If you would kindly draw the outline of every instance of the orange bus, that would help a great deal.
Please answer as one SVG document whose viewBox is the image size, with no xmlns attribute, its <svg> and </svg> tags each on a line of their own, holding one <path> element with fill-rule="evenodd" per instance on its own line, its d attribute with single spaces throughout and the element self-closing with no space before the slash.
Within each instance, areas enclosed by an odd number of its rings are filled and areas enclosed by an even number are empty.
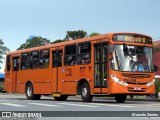
<svg viewBox="0 0 160 120">
<path fill-rule="evenodd" d="M 82 101 L 91 103 L 93 96 L 113 96 L 117 102 L 124 102 L 127 95 L 140 95 L 155 94 L 155 83 L 153 67 L 152 60 L 152 38 L 146 35 L 135 33 L 110 33 L 97 36 L 86 38 L 74 40 L 67 41 L 59 43 L 48 45 L 11 52 L 7 53 L 6 57 L 5 80 L 5 90 L 12 93 L 15 92 L 26 94 L 27 99 L 33 100 L 36 99 L 40 99 L 41 95 L 51 95 L 57 100 L 66 100 L 70 96 L 81 95 Z"/>
</svg>

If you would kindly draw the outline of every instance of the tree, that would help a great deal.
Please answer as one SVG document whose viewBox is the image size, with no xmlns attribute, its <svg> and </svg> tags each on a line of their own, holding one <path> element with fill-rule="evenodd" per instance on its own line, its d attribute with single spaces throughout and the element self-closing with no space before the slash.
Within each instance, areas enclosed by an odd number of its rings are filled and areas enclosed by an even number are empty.
<svg viewBox="0 0 160 120">
<path fill-rule="evenodd" d="M 82 30 L 77 30 L 79 31 L 67 31 L 67 34 L 65 38 L 63 39 L 67 40 L 71 40 L 72 39 L 73 40 L 83 38 L 87 36 L 87 32 L 86 32 Z"/>
<path fill-rule="evenodd" d="M 155 53 L 156 52 L 160 52 L 160 40 L 158 40 L 154 42 L 153 45 L 153 52 Z"/>
<path fill-rule="evenodd" d="M 100 35 L 100 33 L 96 32 L 94 32 L 90 34 L 89 37 Z"/>
<path fill-rule="evenodd" d="M 4 41 L 3 43 L 2 39 L 0 39 L 0 63 L 3 63 L 3 59 L 4 59 L 3 55 L 8 51 L 10 50 L 5 46 L 4 45 Z"/>
<path fill-rule="evenodd" d="M 64 40 L 58 39 L 56 40 L 54 40 L 51 44 L 62 42 L 64 42 Z"/>
<path fill-rule="evenodd" d="M 27 39 L 25 43 L 21 45 L 20 46 L 17 50 L 22 50 L 23 49 L 35 47 L 40 46 L 47 44 L 50 44 L 50 40 L 49 40 L 45 38 L 43 38 L 39 36 L 36 36 L 30 39 Z"/>
</svg>

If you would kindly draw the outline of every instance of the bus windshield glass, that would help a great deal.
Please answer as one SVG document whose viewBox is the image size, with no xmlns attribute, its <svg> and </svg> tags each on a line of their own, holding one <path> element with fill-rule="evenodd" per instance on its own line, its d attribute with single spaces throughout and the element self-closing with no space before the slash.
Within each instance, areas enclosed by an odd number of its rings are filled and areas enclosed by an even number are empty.
<svg viewBox="0 0 160 120">
<path fill-rule="evenodd" d="M 127 72 L 153 72 L 152 54 L 152 49 L 151 47 L 139 46 L 135 46 L 123 44 L 124 45 L 116 45 L 112 46 L 114 47 L 112 54 L 111 61 L 111 67 L 112 69 Z"/>
</svg>

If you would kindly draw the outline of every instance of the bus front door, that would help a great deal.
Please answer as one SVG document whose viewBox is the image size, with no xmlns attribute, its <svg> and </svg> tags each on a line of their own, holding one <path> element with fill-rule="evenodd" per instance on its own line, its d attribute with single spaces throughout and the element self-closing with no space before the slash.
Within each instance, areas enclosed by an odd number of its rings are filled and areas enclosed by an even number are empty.
<svg viewBox="0 0 160 120">
<path fill-rule="evenodd" d="M 104 43 L 100 43 L 102 44 L 95 44 L 94 47 L 94 94 L 106 94 L 108 91 L 107 92 L 108 84 L 107 78 L 108 74 L 107 68 L 108 62 L 107 63 L 108 58 L 107 60 L 108 56 L 108 44 Z"/>
<path fill-rule="evenodd" d="M 62 90 L 61 86 L 62 82 L 61 83 L 62 79 L 62 50 L 53 50 L 52 53 L 52 92 L 55 93 L 60 93 Z"/>
<path fill-rule="evenodd" d="M 12 58 L 13 65 L 12 63 L 13 67 L 12 65 L 12 92 L 16 92 L 17 88 L 17 73 L 19 70 L 19 61 L 20 57 L 18 56 L 16 56 Z"/>
</svg>

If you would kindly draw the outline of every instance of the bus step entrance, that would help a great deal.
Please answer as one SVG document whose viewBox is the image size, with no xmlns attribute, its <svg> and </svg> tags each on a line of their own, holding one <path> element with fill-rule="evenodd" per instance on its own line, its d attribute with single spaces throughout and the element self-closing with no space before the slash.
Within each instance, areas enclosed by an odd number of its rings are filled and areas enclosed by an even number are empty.
<svg viewBox="0 0 160 120">
<path fill-rule="evenodd" d="M 55 97 L 60 97 L 62 95 L 59 93 L 52 93 L 52 96 Z"/>
</svg>

